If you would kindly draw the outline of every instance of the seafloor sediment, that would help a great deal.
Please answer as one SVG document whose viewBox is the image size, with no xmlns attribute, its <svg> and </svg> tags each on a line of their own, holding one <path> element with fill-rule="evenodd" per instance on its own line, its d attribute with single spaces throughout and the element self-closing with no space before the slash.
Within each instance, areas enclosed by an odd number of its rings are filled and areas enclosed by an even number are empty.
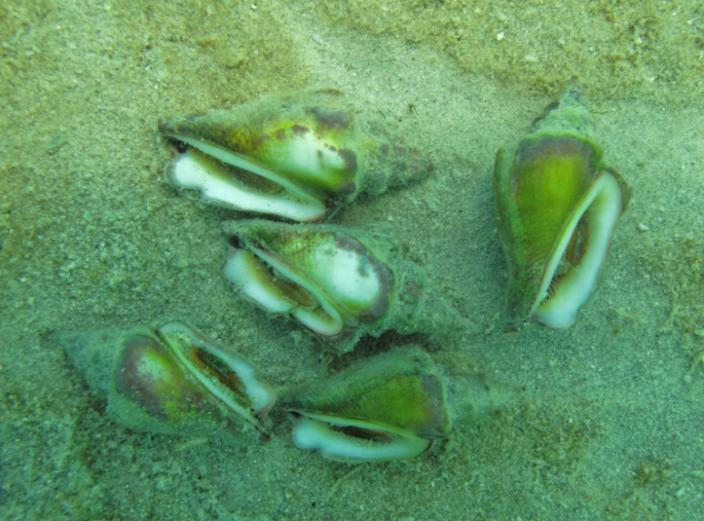
<svg viewBox="0 0 704 521">
<path fill-rule="evenodd" d="M 5 2 L 0 9 L 0 141 L 0 518 L 5 519 L 572 519 L 695 519 L 703 517 L 704 283 L 702 101 L 704 11 L 694 2 L 563 2 L 261 2 L 257 3 Z M 156 131 L 159 118 L 228 106 L 264 93 L 328 86 L 343 90 L 435 164 L 431 178 L 416 186 L 355 203 L 335 218 L 341 224 L 385 222 L 460 316 L 446 342 L 426 346 L 451 378 L 475 382 L 483 414 L 459 416 L 450 439 L 425 456 L 407 463 L 348 466 L 296 449 L 284 435 L 263 443 L 251 435 L 193 439 L 132 433 L 113 423 L 50 338 L 55 331 L 121 327 L 172 318 L 187 319 L 223 343 L 234 345 L 278 385 L 303 383 L 381 347 L 370 343 L 342 361 L 289 322 L 270 319 L 237 297 L 220 274 L 226 249 L 219 224 L 233 214 L 180 198 L 164 179 L 164 167 L 173 152 Z M 502 330 L 506 273 L 495 226 L 491 174 L 496 148 L 518 137 L 569 82 L 579 85 L 588 101 L 607 160 L 632 185 L 633 198 L 617 229 L 603 283 L 570 330 L 558 333 L 533 325 L 513 334 Z M 455 397 L 461 407 L 472 398 Z"/>
</svg>

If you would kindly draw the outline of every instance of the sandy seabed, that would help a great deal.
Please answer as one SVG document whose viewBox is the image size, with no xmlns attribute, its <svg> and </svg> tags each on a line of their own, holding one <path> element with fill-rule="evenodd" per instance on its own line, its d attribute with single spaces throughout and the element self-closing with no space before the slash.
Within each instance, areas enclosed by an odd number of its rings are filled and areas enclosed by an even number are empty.
<svg viewBox="0 0 704 521">
<path fill-rule="evenodd" d="M 398 520 L 690 520 L 704 518 L 704 130 L 704 11 L 699 2 L 528 1 L 262 2 L 61 2 L 4 2 L 0 9 L 0 355 L 0 515 L 1 519 Z M 337 362 L 327 349 L 284 320 L 271 320 L 235 295 L 220 274 L 225 252 L 219 223 L 233 214 L 180 198 L 164 180 L 164 166 L 173 152 L 156 131 L 159 118 L 228 106 L 269 93 L 289 92 L 314 87 L 334 87 L 353 97 L 374 117 L 435 164 L 431 178 L 419 185 L 357 202 L 335 217 L 340 224 L 385 222 L 461 317 L 445 343 L 426 346 L 450 378 L 481 381 L 481 414 L 458 410 L 451 438 L 412 462 L 351 466 L 296 449 L 285 435 L 262 443 L 249 432 L 195 439 L 132 433 L 113 422 L 51 339 L 55 331 L 124 327 L 171 318 L 186 319 L 223 343 L 235 346 L 279 386 L 320 378 Z M 491 171 L 497 148 L 526 132 L 531 121 L 572 82 L 581 88 L 596 122 L 596 140 L 604 146 L 606 161 L 619 170 L 634 193 L 615 235 L 604 281 L 571 329 L 558 333 L 533 324 L 514 334 L 502 331 L 506 275 L 494 217 Z M 453 404 L 460 409 L 473 403 L 470 395 Z"/>
</svg>

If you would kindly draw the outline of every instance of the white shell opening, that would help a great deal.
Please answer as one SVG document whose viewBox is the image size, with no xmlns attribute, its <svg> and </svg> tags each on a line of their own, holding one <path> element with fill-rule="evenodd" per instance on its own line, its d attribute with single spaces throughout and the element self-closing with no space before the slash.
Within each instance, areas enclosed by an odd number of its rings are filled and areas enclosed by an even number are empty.
<svg viewBox="0 0 704 521">
<path fill-rule="evenodd" d="M 267 410 L 272 406 L 276 396 L 272 389 L 258 380 L 254 369 L 240 359 L 235 360 L 231 357 L 227 357 L 231 367 L 234 368 L 243 383 L 253 409 L 257 413 L 261 413 Z"/>
<path fill-rule="evenodd" d="M 193 151 L 188 151 L 174 158 L 169 167 L 168 176 L 172 184 L 182 189 L 199 190 L 206 201 L 242 211 L 255 212 L 280 216 L 294 220 L 309 221 L 321 218 L 327 209 L 321 201 L 310 196 L 301 197 L 298 193 L 290 193 L 283 189 L 280 193 L 271 193 L 259 192 L 234 178 L 227 170 L 213 161 L 202 158 L 200 154 Z M 244 160 L 234 161 L 230 158 L 229 164 L 261 176 L 264 169 Z M 278 178 L 273 181 L 278 183 Z"/>
<path fill-rule="evenodd" d="M 296 305 L 276 287 L 275 282 L 270 279 L 266 269 L 254 254 L 246 250 L 236 249 L 232 255 L 226 262 L 224 269 L 225 278 L 237 285 L 246 296 L 255 302 L 265 310 L 274 313 L 290 313 Z"/>
<path fill-rule="evenodd" d="M 312 297 L 320 302 L 321 307 L 312 309 L 301 306 L 292 299 L 288 297 L 282 289 L 277 286 L 277 281 L 272 279 L 264 263 L 252 252 L 237 248 L 224 266 L 224 276 L 239 287 L 243 294 L 256 303 L 265 310 L 274 313 L 289 313 L 307 327 L 321 335 L 332 336 L 340 333 L 344 325 L 342 318 L 327 302 L 320 299 L 310 291 L 310 285 L 306 284 L 302 278 L 285 269 L 270 257 L 262 253 L 265 261 L 269 261 L 284 277 L 308 291 Z"/>
<path fill-rule="evenodd" d="M 333 336 L 339 334 L 342 330 L 343 326 L 343 322 L 339 319 L 329 316 L 319 309 L 315 310 L 310 310 L 303 308 L 298 308 L 291 314 L 305 326 L 319 334 L 326 336 Z"/>
<path fill-rule="evenodd" d="M 329 297 L 313 282 L 309 280 L 304 276 L 286 266 L 275 257 L 260 249 L 252 248 L 257 257 L 273 268 L 279 275 L 306 290 L 320 305 L 320 309 L 311 309 L 304 307 L 297 307 L 294 314 L 303 324 L 320 334 L 330 336 L 339 333 L 345 325 L 343 318 L 331 302 Z"/>
<path fill-rule="evenodd" d="M 389 441 L 379 441 L 357 438 L 335 431 L 323 422 L 306 418 L 298 419 L 293 427 L 292 438 L 294 443 L 298 448 L 319 450 L 323 456 L 334 459 L 357 461 L 382 461 L 413 458 L 425 451 L 430 442 L 424 439 L 413 436 L 406 436 L 396 435 Z"/>
<path fill-rule="evenodd" d="M 615 176 L 607 171 L 599 173 L 598 177 L 572 214 L 562 233 L 556 249 L 547 266 L 540 291 L 531 312 L 536 319 L 547 326 L 558 329 L 568 328 L 574 323 L 578 310 L 588 299 L 596 288 L 598 277 L 607 257 L 610 240 L 617 221 L 623 209 L 621 187 Z M 551 297 L 547 298 L 550 285 L 561 260 L 580 221 L 586 213 L 587 241 L 584 247 L 584 253 L 579 262 L 560 280 Z"/>
</svg>

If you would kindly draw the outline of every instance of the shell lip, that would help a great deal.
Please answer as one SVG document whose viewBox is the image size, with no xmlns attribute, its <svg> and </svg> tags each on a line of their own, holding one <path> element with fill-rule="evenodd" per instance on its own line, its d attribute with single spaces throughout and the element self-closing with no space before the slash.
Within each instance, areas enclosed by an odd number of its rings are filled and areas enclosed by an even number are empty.
<svg viewBox="0 0 704 521">
<path fill-rule="evenodd" d="M 572 325 L 578 311 L 594 292 L 607 257 L 610 244 L 617 222 L 624 209 L 622 182 L 617 174 L 603 169 L 596 176 L 594 182 L 567 221 L 560 235 L 550 260 L 546 266 L 541 287 L 531 308 L 531 315 L 544 324 L 557 329 L 564 329 Z M 575 238 L 582 243 L 578 258 L 570 262 L 569 269 L 557 278 L 559 266 Z"/>
<path fill-rule="evenodd" d="M 341 322 L 344 328 L 351 328 L 357 326 L 360 320 L 377 318 L 385 313 L 389 305 L 388 296 L 388 290 L 382 291 L 377 301 L 357 314 L 350 310 L 331 294 L 331 288 L 327 289 L 303 273 L 275 251 L 262 242 L 252 238 L 249 248 L 255 255 L 284 278 L 298 285 L 308 292 L 320 305 L 327 314 L 336 321 Z M 393 276 L 386 266 L 374 257 L 368 258 L 367 250 L 361 243 L 347 236 L 341 236 L 334 234 L 335 249 L 346 249 L 365 257 L 374 270 L 377 277 L 382 277 L 382 283 L 389 285 L 388 279 L 393 281 Z M 383 270 L 377 265 L 383 266 Z"/>
<path fill-rule="evenodd" d="M 276 183 L 243 169 L 222 162 L 192 147 L 174 158 L 167 167 L 167 179 L 178 191 L 199 193 L 201 199 L 216 205 L 233 209 L 239 212 L 268 215 L 296 221 L 314 221 L 323 218 L 327 211 L 326 204 L 320 200 L 291 193 Z"/>
<path fill-rule="evenodd" d="M 320 202 L 321 198 L 317 191 L 309 189 L 294 181 L 288 179 L 283 175 L 245 153 L 230 149 L 226 146 L 216 141 L 200 137 L 194 134 L 183 133 L 166 134 L 173 139 L 195 149 L 212 158 L 232 167 L 241 169 L 251 174 L 264 178 L 278 185 L 283 189 L 301 198 Z"/>
<path fill-rule="evenodd" d="M 565 220 L 556 238 L 540 277 L 540 283 L 530 305 L 527 316 L 553 328 L 564 329 L 572 325 L 576 317 L 577 312 L 595 290 L 599 275 L 606 260 L 609 246 L 618 219 L 624 210 L 628 195 L 623 193 L 623 180 L 612 170 L 603 169 L 598 172 L 586 192 L 577 202 Z M 569 251 L 576 243 L 578 251 L 573 259 L 566 260 L 571 255 Z M 557 302 L 561 302 L 562 312 L 557 310 Z"/>
<path fill-rule="evenodd" d="M 230 256 L 224 267 L 224 276 L 237 285 L 242 293 L 265 311 L 276 314 L 283 314 L 290 315 L 317 333 L 324 334 L 328 336 L 336 334 L 340 331 L 343 325 L 341 318 L 337 315 L 321 314 L 321 302 L 305 288 L 297 285 L 296 281 L 282 275 L 276 275 L 272 268 L 248 248 L 232 248 Z"/>
<path fill-rule="evenodd" d="M 346 326 L 346 321 L 338 308 L 334 299 L 330 297 L 324 289 L 301 273 L 274 252 L 263 245 L 261 247 L 251 244 L 249 248 L 256 256 L 283 278 L 297 285 L 307 292 L 311 297 L 317 301 L 319 305 L 328 317 L 342 329 Z"/>
<path fill-rule="evenodd" d="M 415 433 L 407 429 L 398 428 L 386 423 L 366 420 L 359 418 L 352 418 L 340 417 L 328 414 L 308 412 L 300 409 L 286 409 L 294 417 L 303 417 L 322 422 L 334 428 L 339 428 L 345 430 L 349 430 L 359 434 L 359 436 L 352 435 L 352 437 L 366 438 L 373 439 L 380 434 L 390 437 L 398 436 L 403 437 L 432 438 L 431 436 L 426 436 Z M 439 438 L 443 436 L 435 436 L 435 438 Z"/>
<path fill-rule="evenodd" d="M 294 444 L 301 449 L 316 449 L 326 458 L 350 463 L 412 459 L 427 451 L 434 441 L 405 431 L 390 430 L 374 423 L 370 429 L 367 422 L 357 422 L 353 420 L 341 420 L 326 421 L 324 416 L 316 419 L 315 415 L 300 414 L 294 424 L 292 435 Z"/>
<path fill-rule="evenodd" d="M 155 333 L 183 368 L 209 395 L 213 397 L 223 411 L 234 414 L 244 419 L 262 433 L 270 434 L 264 420 L 276 401 L 276 392 L 267 384 L 257 379 L 256 373 L 250 364 L 238 355 L 214 343 L 197 330 L 180 322 L 174 321 L 160 326 Z"/>
<path fill-rule="evenodd" d="M 294 443 L 301 448 L 318 449 L 327 457 L 342 457 L 360 460 L 398 459 L 414 457 L 424 451 L 435 441 L 446 437 L 450 428 L 446 405 L 446 390 L 432 360 L 427 353 L 416 348 L 386 353 L 353 364 L 322 382 L 304 387 L 290 393 L 280 407 L 294 419 Z"/>
</svg>

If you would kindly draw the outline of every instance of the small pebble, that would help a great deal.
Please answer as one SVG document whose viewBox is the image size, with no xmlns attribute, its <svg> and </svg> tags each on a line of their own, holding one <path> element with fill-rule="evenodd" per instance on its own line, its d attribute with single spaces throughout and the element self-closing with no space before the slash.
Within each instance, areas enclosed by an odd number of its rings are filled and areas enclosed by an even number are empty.
<svg viewBox="0 0 704 521">
<path fill-rule="evenodd" d="M 648 226 L 646 224 L 642 223 L 638 223 L 637 227 L 640 232 L 646 232 L 650 230 Z"/>
</svg>

